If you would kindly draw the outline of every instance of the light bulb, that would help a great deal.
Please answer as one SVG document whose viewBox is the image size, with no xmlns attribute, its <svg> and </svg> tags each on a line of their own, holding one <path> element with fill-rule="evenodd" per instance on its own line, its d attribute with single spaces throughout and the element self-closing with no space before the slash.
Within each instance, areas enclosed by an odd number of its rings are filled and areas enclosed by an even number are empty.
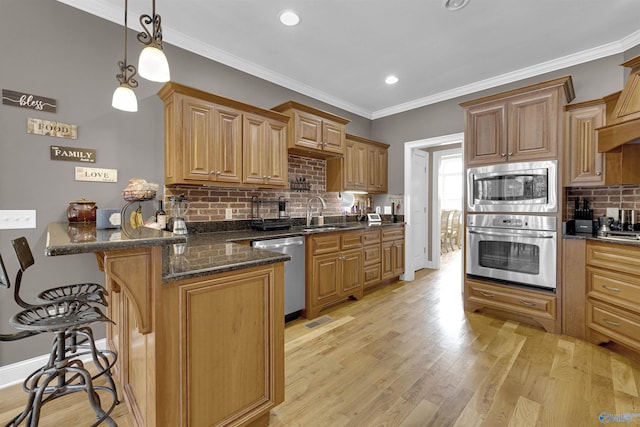
<svg viewBox="0 0 640 427">
<path fill-rule="evenodd" d="M 114 91 L 112 101 L 112 107 L 120 110 L 130 112 L 134 112 L 138 111 L 137 98 L 134 91 L 130 87 L 125 85 L 121 85 Z"/>
<path fill-rule="evenodd" d="M 158 48 L 151 46 L 146 46 L 140 54 L 138 65 L 138 74 L 148 80 L 158 82 L 166 82 L 170 80 L 170 72 L 168 62 L 164 53 Z"/>
</svg>

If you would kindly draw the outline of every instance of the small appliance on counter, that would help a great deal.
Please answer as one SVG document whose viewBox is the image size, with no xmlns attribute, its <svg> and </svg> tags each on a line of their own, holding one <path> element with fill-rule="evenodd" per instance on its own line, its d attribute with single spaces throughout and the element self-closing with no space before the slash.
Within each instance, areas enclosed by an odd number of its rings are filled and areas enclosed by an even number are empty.
<svg viewBox="0 0 640 427">
<path fill-rule="evenodd" d="M 167 225 L 167 228 L 175 234 L 178 235 L 187 235 L 187 229 L 184 217 L 188 209 L 187 206 L 187 198 L 182 194 L 178 196 L 173 196 L 169 197 L 170 206 L 170 210 L 171 216 Z"/>
<path fill-rule="evenodd" d="M 593 218 L 593 211 L 590 207 L 590 203 L 587 199 L 583 199 L 582 204 L 582 208 L 580 208 L 580 199 L 575 199 L 574 214 L 575 221 L 574 234 L 584 234 L 593 235 L 595 230 L 595 226 Z"/>
<path fill-rule="evenodd" d="M 288 213 L 288 202 L 282 195 L 276 200 L 260 200 L 257 196 L 253 196 L 251 202 L 251 228 L 262 231 L 289 229 L 292 225 L 292 221 Z"/>
</svg>

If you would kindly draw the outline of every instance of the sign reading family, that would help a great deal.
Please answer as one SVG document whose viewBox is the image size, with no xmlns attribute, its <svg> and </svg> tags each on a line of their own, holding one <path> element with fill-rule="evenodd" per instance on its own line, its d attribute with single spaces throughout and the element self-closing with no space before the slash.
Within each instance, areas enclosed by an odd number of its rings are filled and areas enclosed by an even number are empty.
<svg viewBox="0 0 640 427">
<path fill-rule="evenodd" d="M 90 149 L 74 147 L 50 146 L 50 152 L 51 160 L 55 160 L 76 161 L 81 162 L 96 163 L 96 149 Z"/>
<path fill-rule="evenodd" d="M 69 124 L 46 120 L 31 118 L 27 118 L 27 133 L 41 135 L 70 139 L 77 139 L 77 125 Z"/>
<path fill-rule="evenodd" d="M 108 182 L 117 182 L 118 169 L 101 169 L 97 168 L 75 167 L 75 180 L 78 181 Z"/>
<path fill-rule="evenodd" d="M 2 102 L 4 105 L 8 105 L 31 109 L 35 110 L 56 113 L 56 100 L 54 99 L 26 93 L 3 89 L 2 92 Z"/>
</svg>

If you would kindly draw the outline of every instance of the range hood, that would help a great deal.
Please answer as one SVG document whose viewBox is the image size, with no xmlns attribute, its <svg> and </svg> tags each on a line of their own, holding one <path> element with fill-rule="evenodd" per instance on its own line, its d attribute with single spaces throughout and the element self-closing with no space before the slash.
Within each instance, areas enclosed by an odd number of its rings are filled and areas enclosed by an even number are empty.
<svg viewBox="0 0 640 427">
<path fill-rule="evenodd" d="M 622 91 L 610 95 L 604 98 L 607 110 L 606 116 L 606 120 L 607 125 L 596 129 L 598 137 L 598 152 L 613 152 L 618 151 L 622 146 L 631 142 L 640 142 L 640 55 L 622 64 L 620 66 L 631 68 L 630 74 Z"/>
</svg>

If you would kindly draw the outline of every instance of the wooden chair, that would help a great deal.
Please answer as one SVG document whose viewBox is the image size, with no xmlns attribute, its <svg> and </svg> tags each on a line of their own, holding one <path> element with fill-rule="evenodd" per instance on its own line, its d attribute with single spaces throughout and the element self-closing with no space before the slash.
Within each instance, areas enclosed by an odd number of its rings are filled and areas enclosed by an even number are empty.
<svg viewBox="0 0 640 427">
<path fill-rule="evenodd" d="M 454 210 L 451 216 L 451 222 L 449 226 L 449 243 L 452 250 L 456 250 L 455 246 L 459 249 L 461 249 L 461 210 Z"/>
<path fill-rule="evenodd" d="M 441 210 L 440 224 L 441 234 L 440 232 L 441 240 L 441 249 L 448 253 L 448 244 L 453 249 L 450 243 L 450 232 L 449 230 L 451 219 L 453 212 L 452 210 Z"/>
</svg>

